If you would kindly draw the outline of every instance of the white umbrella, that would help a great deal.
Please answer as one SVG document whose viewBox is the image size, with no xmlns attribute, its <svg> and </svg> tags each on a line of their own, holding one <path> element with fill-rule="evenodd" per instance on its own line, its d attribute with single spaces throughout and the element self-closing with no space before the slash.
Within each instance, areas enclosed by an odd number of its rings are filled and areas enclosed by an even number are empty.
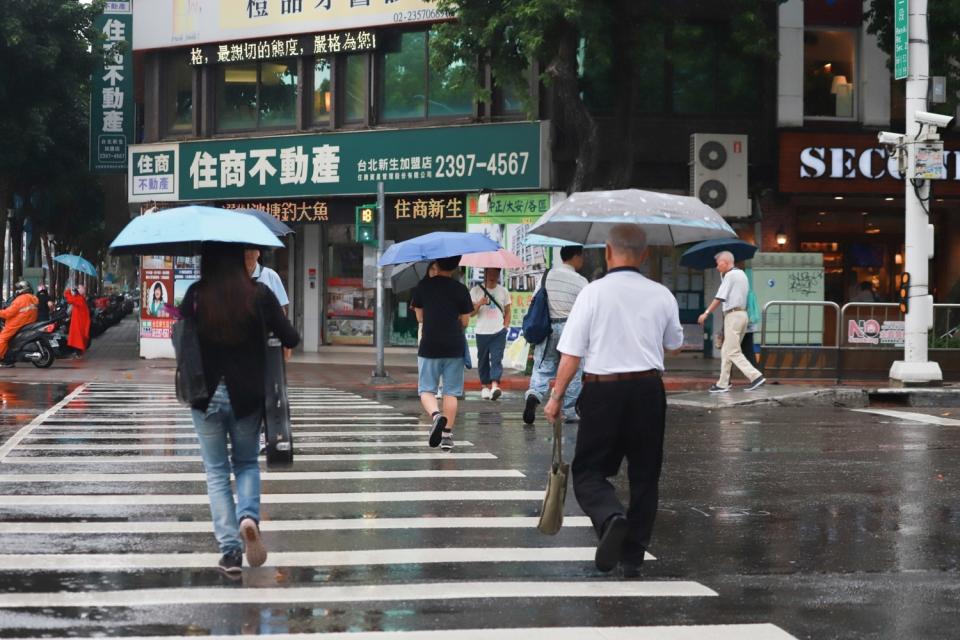
<svg viewBox="0 0 960 640">
<path fill-rule="evenodd" d="M 527 232 L 587 245 L 605 243 L 611 226 L 623 223 L 640 225 L 646 231 L 648 245 L 673 246 L 720 238 L 737 238 L 736 233 L 716 211 L 695 198 L 634 189 L 609 191 L 577 192 L 552 207 Z"/>
</svg>

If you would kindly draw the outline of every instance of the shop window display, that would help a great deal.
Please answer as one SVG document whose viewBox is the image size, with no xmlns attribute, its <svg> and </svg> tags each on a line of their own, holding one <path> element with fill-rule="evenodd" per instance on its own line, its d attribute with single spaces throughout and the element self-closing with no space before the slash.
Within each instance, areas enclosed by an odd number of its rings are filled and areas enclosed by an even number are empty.
<svg viewBox="0 0 960 640">
<path fill-rule="evenodd" d="M 804 113 L 806 117 L 851 118 L 856 116 L 855 106 L 856 68 L 855 56 L 857 37 L 855 31 L 808 29 L 804 35 Z"/>
<path fill-rule="evenodd" d="M 235 131 L 277 128 L 292 128 L 296 126 L 297 64 L 295 59 L 277 61 L 223 65 L 218 71 L 216 98 L 217 131 Z"/>
</svg>

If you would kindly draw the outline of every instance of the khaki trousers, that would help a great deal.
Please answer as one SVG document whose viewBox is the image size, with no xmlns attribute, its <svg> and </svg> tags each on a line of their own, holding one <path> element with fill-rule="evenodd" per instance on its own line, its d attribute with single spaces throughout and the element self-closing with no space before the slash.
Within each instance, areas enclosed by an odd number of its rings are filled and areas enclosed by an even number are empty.
<svg viewBox="0 0 960 640">
<path fill-rule="evenodd" d="M 721 351 L 721 371 L 717 386 L 726 387 L 730 384 L 731 369 L 734 364 L 748 380 L 752 382 L 762 376 L 761 372 L 751 365 L 742 352 L 741 343 L 748 321 L 748 314 L 744 311 L 733 311 L 724 315 L 724 333 Z"/>
</svg>

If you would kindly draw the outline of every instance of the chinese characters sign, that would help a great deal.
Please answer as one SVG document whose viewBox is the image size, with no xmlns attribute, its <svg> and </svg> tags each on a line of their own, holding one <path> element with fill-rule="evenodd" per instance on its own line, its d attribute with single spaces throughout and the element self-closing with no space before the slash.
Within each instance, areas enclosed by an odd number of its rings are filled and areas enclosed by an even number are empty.
<svg viewBox="0 0 960 640">
<path fill-rule="evenodd" d="M 420 220 L 438 222 L 446 221 L 465 224 L 464 199 L 460 196 L 400 196 L 387 203 L 388 220 L 394 220 L 399 222 Z"/>
<path fill-rule="evenodd" d="M 131 150 L 129 176 L 129 193 L 139 196 L 161 197 L 176 195 L 176 171 L 177 151 L 176 146 L 166 145 L 143 145 Z"/>
<path fill-rule="evenodd" d="M 90 170 L 97 172 L 123 172 L 127 170 L 127 147 L 133 136 L 133 58 L 130 45 L 132 38 L 132 25 L 131 2 L 107 2 L 103 14 L 97 17 L 94 25 L 102 35 L 103 63 L 95 69 L 91 83 L 90 134 Z"/>
<path fill-rule="evenodd" d="M 374 193 L 382 180 L 388 193 L 425 193 L 490 189 L 534 189 L 547 185 L 549 164 L 540 158 L 547 150 L 546 123 L 507 123 L 448 127 L 185 142 L 177 145 L 178 173 L 174 177 L 178 193 L 168 194 L 139 192 L 131 186 L 129 200 L 211 200 L 307 198 L 330 195 L 360 195 Z"/>
<path fill-rule="evenodd" d="M 319 34 L 302 37 L 279 38 L 192 47 L 190 54 L 190 65 L 198 65 L 243 62 L 307 55 L 323 56 L 338 53 L 348 53 L 372 51 L 377 48 L 377 38 L 375 33 L 370 31 L 353 31 Z"/>
<path fill-rule="evenodd" d="M 428 22 L 447 19 L 453 16 L 437 10 L 435 0 L 151 0 L 138 3 L 134 16 L 137 35 L 134 45 L 135 50 L 190 46 L 242 40 L 284 38 L 292 34 L 304 34 L 338 30 L 345 31 L 389 25 Z"/>
<path fill-rule="evenodd" d="M 468 211 L 471 218 L 471 223 L 532 223 L 549 210 L 551 203 L 551 193 L 512 194 L 494 193 L 489 195 L 487 210 L 484 214 L 479 212 L 479 196 L 473 193 L 468 199 Z"/>
<path fill-rule="evenodd" d="M 894 49 L 895 58 L 894 67 L 894 76 L 896 80 L 906 79 L 909 74 L 909 0 L 895 0 L 894 13 L 894 34 L 895 38 Z"/>
<path fill-rule="evenodd" d="M 287 223 L 303 222 L 308 223 L 325 223 L 330 221 L 330 203 L 323 201 L 317 200 L 313 201 L 278 201 L 256 202 L 228 202 L 221 206 L 226 209 L 254 209 L 271 215 L 279 221 Z"/>
</svg>

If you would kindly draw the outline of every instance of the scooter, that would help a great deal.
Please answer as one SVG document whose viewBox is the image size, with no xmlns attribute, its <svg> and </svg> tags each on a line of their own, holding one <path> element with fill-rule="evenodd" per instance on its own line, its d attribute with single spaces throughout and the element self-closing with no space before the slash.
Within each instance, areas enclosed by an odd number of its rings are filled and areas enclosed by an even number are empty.
<svg viewBox="0 0 960 640">
<path fill-rule="evenodd" d="M 56 324 L 47 320 L 26 325 L 15 334 L 8 346 L 7 359 L 17 362 L 30 362 L 38 368 L 47 368 L 51 366 L 55 359 L 54 351 L 59 347 L 59 337 L 56 331 Z"/>
</svg>

